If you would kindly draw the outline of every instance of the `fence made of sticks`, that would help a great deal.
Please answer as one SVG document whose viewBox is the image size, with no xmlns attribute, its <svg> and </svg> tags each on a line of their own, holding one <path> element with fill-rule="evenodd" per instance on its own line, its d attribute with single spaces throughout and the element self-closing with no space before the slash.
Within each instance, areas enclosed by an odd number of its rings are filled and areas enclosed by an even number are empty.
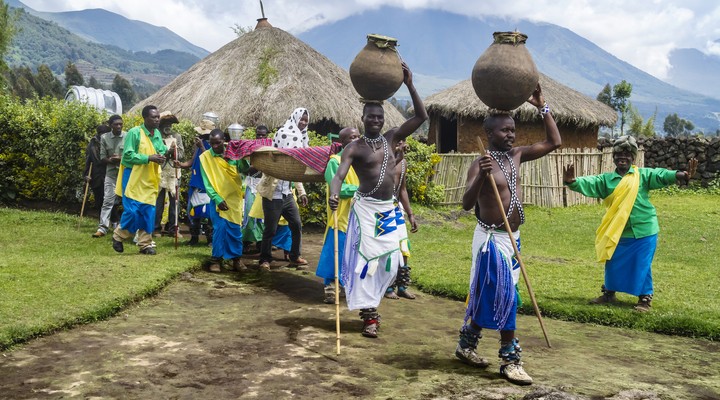
<svg viewBox="0 0 720 400">
<path fill-rule="evenodd" d="M 578 204 L 597 204 L 599 200 L 586 197 L 568 189 L 562 184 L 563 167 L 573 162 L 576 176 L 595 175 L 613 170 L 612 149 L 607 148 L 602 151 L 592 148 L 582 149 L 560 149 L 539 159 L 521 164 L 520 173 L 520 179 L 523 203 L 545 207 L 565 207 Z M 460 204 L 464 193 L 468 168 L 480 154 L 465 154 L 452 153 L 441 154 L 442 160 L 436 166 L 436 172 L 433 180 L 436 184 L 443 185 L 445 193 L 443 205 Z M 639 167 L 643 166 L 644 160 L 643 151 L 640 150 L 635 161 Z"/>
</svg>

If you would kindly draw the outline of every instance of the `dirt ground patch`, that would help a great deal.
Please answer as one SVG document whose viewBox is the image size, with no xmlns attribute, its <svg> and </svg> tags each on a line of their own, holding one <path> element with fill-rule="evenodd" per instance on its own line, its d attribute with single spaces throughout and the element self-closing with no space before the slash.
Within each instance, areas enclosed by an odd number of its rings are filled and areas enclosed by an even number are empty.
<svg viewBox="0 0 720 400">
<path fill-rule="evenodd" d="M 497 360 L 498 334 L 487 331 L 477 351 L 494 363 L 486 370 L 476 370 L 457 361 L 453 354 L 464 310 L 463 303 L 420 293 L 418 300 L 384 300 L 380 307 L 382 322 L 379 339 L 362 338 L 357 312 L 341 308 L 342 353 L 335 355 L 335 306 L 322 304 L 322 283 L 313 273 L 281 268 L 264 275 L 252 271 L 239 276 L 231 272 L 212 274 L 205 272 L 184 275 L 159 294 L 107 320 L 41 338 L 0 357 L 0 398 L 19 399 L 67 398 L 122 399 L 287 399 L 393 398 L 402 399 L 653 399 L 720 399 L 720 345 L 714 342 L 551 320 L 544 320 L 554 348 L 547 348 L 535 317 L 519 316 L 519 332 L 526 368 L 536 381 L 532 387 L 517 387 L 500 378 Z M 322 242 L 321 234 L 313 233 L 304 236 L 304 254 L 314 268 Z"/>
</svg>

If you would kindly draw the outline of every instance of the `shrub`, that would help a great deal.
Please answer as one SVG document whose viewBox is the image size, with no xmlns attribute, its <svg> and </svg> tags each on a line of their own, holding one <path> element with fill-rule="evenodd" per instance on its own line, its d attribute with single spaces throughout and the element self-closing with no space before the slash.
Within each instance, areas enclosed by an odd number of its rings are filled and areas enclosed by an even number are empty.
<svg viewBox="0 0 720 400">
<path fill-rule="evenodd" d="M 29 199 L 59 201 L 74 201 L 83 181 L 82 175 L 85 161 L 84 152 L 90 137 L 95 134 L 95 127 L 107 118 L 104 114 L 89 106 L 79 103 L 70 103 L 48 97 L 23 101 L 6 95 L 0 95 L 0 143 L 4 143 L 0 151 L 0 202 L 10 202 L 22 199 Z"/>
<path fill-rule="evenodd" d="M 444 197 L 444 193 L 443 186 L 435 184 L 431 179 L 435 172 L 434 166 L 439 163 L 441 158 L 435 151 L 435 145 L 426 145 L 410 137 L 407 140 L 408 150 L 405 156 L 408 167 L 406 182 L 407 189 L 411 201 L 430 206 L 436 205 L 443 201 Z"/>
</svg>

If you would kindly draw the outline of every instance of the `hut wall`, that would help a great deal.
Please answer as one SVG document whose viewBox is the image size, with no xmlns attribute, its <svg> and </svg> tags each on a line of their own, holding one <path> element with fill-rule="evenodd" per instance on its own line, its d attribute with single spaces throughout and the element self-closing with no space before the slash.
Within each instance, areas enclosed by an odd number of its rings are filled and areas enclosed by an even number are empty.
<svg viewBox="0 0 720 400">
<path fill-rule="evenodd" d="M 437 145 L 439 142 L 438 140 L 440 132 L 439 126 L 440 126 L 440 115 L 432 115 L 429 121 L 428 136 L 428 140 L 427 145 L 436 145 L 436 148 L 438 147 Z"/>
<path fill-rule="evenodd" d="M 483 141 L 485 148 L 487 148 L 487 137 L 482 126 L 482 120 L 471 118 L 458 118 L 458 152 L 463 153 L 476 153 L 480 150 L 477 141 L 478 135 Z"/>
</svg>

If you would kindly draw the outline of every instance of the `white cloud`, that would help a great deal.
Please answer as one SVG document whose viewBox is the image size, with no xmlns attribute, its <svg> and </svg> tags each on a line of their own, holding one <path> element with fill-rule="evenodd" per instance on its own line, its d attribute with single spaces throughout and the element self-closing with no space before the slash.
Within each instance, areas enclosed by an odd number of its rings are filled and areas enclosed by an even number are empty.
<svg viewBox="0 0 720 400">
<path fill-rule="evenodd" d="M 522 1 L 496 0 L 473 1 L 457 0 L 264 0 L 265 13 L 273 25 L 297 34 L 324 23 L 336 21 L 358 12 L 387 5 L 409 9 L 422 8 L 436 9 L 478 17 L 490 15 L 547 22 L 565 27 L 586 38 L 617 57 L 660 78 L 665 78 L 669 67 L 668 52 L 677 47 L 692 47 L 717 55 L 719 45 L 713 41 L 720 39 L 720 2 L 713 0 L 664 0 L 642 1 L 612 0 L 544 0 Z M 166 27 L 195 44 L 213 52 L 236 37 L 230 28 L 236 23 L 242 26 L 254 26 L 256 18 L 260 18 L 260 8 L 257 0 L 47 0 L 25 0 L 26 5 L 41 11 L 79 10 L 86 8 L 103 8 L 131 18 Z"/>
</svg>

